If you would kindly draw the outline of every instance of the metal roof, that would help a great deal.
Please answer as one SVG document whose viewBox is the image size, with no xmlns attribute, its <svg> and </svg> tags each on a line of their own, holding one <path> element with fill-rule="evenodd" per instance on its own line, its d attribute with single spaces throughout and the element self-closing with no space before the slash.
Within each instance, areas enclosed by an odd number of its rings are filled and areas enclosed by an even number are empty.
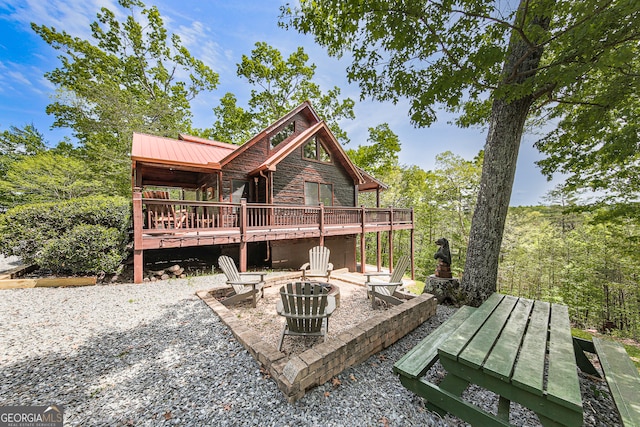
<svg viewBox="0 0 640 427">
<path fill-rule="evenodd" d="M 133 137 L 131 158 L 136 161 L 195 167 L 201 167 L 213 169 L 220 169 L 220 160 L 238 148 L 238 146 L 214 141 L 210 141 L 200 138 L 181 135 L 181 140 L 138 133 L 134 133 Z"/>
</svg>

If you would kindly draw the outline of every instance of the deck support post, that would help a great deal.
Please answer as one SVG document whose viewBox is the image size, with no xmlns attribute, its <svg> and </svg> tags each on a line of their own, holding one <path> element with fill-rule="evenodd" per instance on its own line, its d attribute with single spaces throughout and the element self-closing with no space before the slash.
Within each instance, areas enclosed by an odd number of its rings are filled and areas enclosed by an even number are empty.
<svg viewBox="0 0 640 427">
<path fill-rule="evenodd" d="M 382 243 L 381 239 L 381 235 L 380 231 L 376 231 L 376 244 L 377 252 L 376 257 L 377 255 L 376 263 L 377 261 L 377 271 L 380 272 L 382 267 L 381 262 L 381 247 Z"/>
<path fill-rule="evenodd" d="M 410 230 L 410 245 L 411 267 L 411 279 L 415 281 L 415 258 L 414 254 L 415 250 L 415 240 L 414 229 L 413 226 Z M 411 224 L 414 224 L 414 212 L 412 207 L 411 209 L 411 214 L 410 212 L 411 220 Z"/>
<path fill-rule="evenodd" d="M 319 212 L 319 219 L 318 217 L 319 223 L 319 230 L 320 234 L 319 243 L 320 246 L 324 246 L 324 204 L 320 202 L 319 207 L 320 207 Z"/>
<path fill-rule="evenodd" d="M 389 272 L 391 273 L 393 270 L 393 253 L 394 249 L 393 242 L 393 232 L 394 216 L 393 207 L 390 207 L 390 211 L 389 216 L 390 214 L 389 233 Z"/>
<path fill-rule="evenodd" d="M 135 187 L 133 192 L 132 201 L 133 214 L 134 254 L 134 283 L 143 283 L 143 268 L 144 266 L 142 244 L 143 246 L 142 235 L 143 224 L 142 203 L 142 193 L 140 187 Z"/>
<path fill-rule="evenodd" d="M 246 199 L 242 198 L 241 200 L 240 217 L 240 245 L 239 264 L 240 272 L 247 272 L 247 244 L 246 240 L 247 220 L 247 204 Z"/>
<path fill-rule="evenodd" d="M 361 237 L 360 244 L 361 266 L 361 272 L 363 275 L 366 271 L 366 238 L 365 231 L 366 219 L 365 221 L 366 214 L 366 210 L 364 206 L 361 206 Z"/>
</svg>

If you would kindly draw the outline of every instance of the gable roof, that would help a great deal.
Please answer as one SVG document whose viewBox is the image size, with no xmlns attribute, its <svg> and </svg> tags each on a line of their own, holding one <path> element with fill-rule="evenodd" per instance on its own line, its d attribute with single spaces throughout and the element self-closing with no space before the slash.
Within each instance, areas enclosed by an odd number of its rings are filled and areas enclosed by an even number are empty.
<svg viewBox="0 0 640 427">
<path fill-rule="evenodd" d="M 176 166 L 196 167 L 216 170 L 220 170 L 220 161 L 230 153 L 234 151 L 239 146 L 214 141 L 210 141 L 200 138 L 187 136 L 181 135 L 181 140 L 139 133 L 133 133 L 131 159 L 135 161 Z"/>
<path fill-rule="evenodd" d="M 281 143 L 270 152 L 270 156 L 260 165 L 248 174 L 254 175 L 266 170 L 275 171 L 278 164 L 291 153 L 315 135 L 321 135 L 326 149 L 330 151 L 332 160 L 341 164 L 349 175 L 359 187 L 362 192 L 378 188 L 386 189 L 385 185 L 361 169 L 355 166 L 333 134 L 327 124 L 319 118 L 309 101 L 306 101 L 257 134 L 241 146 L 202 138 L 185 134 L 180 134 L 178 139 L 167 138 L 140 133 L 133 133 L 133 139 L 131 157 L 132 161 L 170 166 L 214 170 L 218 170 L 280 127 L 288 122 L 297 114 L 304 114 L 309 120 L 309 127 L 299 134 L 294 136 L 290 140 Z"/>
<path fill-rule="evenodd" d="M 322 134 L 325 138 L 323 139 L 326 145 L 331 145 L 328 148 L 332 155 L 332 159 L 338 161 L 352 178 L 356 184 L 364 184 L 365 182 L 360 171 L 352 162 L 325 122 L 322 121 L 313 125 L 285 143 L 281 143 L 276 150 L 273 150 L 271 155 L 258 167 L 250 172 L 249 175 L 253 175 L 265 170 L 275 171 L 278 163 L 279 163 L 296 149 L 302 145 L 315 135 Z"/>
<path fill-rule="evenodd" d="M 357 166 L 356 167 L 361 174 L 363 178 L 364 183 L 358 186 L 358 190 L 363 192 L 368 191 L 372 191 L 377 189 L 384 190 L 388 189 L 388 186 L 374 177 L 374 176 L 370 174 L 361 168 Z"/>
<path fill-rule="evenodd" d="M 222 166 L 228 163 L 260 141 L 279 127 L 285 124 L 298 113 L 305 113 L 310 120 L 311 125 L 320 122 L 318 115 L 312 107 L 309 101 L 305 101 L 297 107 L 257 134 L 243 144 L 239 148 L 224 159 L 221 163 Z"/>
</svg>

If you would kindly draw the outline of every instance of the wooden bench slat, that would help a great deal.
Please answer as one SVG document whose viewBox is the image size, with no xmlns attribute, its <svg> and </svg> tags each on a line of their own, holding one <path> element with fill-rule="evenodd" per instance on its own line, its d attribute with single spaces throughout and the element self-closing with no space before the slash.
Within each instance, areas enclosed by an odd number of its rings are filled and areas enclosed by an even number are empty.
<svg viewBox="0 0 640 427">
<path fill-rule="evenodd" d="M 424 376 L 427 371 L 434 364 L 437 359 L 437 352 L 438 348 L 476 309 L 469 306 L 464 306 L 459 309 L 453 315 L 407 353 L 397 362 L 394 364 L 393 371 L 398 374 L 411 378 L 418 378 Z"/>
<path fill-rule="evenodd" d="M 551 317 L 549 325 L 550 334 L 549 341 L 549 364 L 547 384 L 547 392 L 549 400 L 554 401 L 569 408 L 574 407 L 582 410 L 582 403 L 577 368 L 572 339 L 567 306 L 556 304 L 552 304 L 551 309 Z"/>
<path fill-rule="evenodd" d="M 463 359 L 465 364 L 477 368 L 481 367 L 485 361 L 487 355 L 502 332 L 503 328 L 517 303 L 518 299 L 512 296 L 505 296 L 502 301 L 491 314 L 487 320 L 484 328 L 472 339 L 470 343 L 460 354 L 461 360 Z"/>
<path fill-rule="evenodd" d="M 593 342 L 613 399 L 620 415 L 621 420 L 624 426 L 640 426 L 640 399 L 638 396 L 640 389 L 640 375 L 637 369 L 629 357 L 622 345 L 614 341 L 599 339 L 594 337 Z"/>
<path fill-rule="evenodd" d="M 524 334 L 533 305 L 533 300 L 519 299 L 510 317 L 491 354 L 487 359 L 483 367 L 486 372 L 503 380 L 509 380 L 518 354 L 517 347 L 512 345 L 513 342 L 522 342 Z"/>
<path fill-rule="evenodd" d="M 439 355 L 457 360 L 458 355 L 462 352 L 471 339 L 477 332 L 496 307 L 502 300 L 504 295 L 494 293 L 478 308 L 471 314 L 469 322 L 466 322 L 465 327 L 458 329 L 455 335 L 451 337 L 439 347 Z"/>
<path fill-rule="evenodd" d="M 528 327 L 526 330 L 518 361 L 512 377 L 512 383 L 521 388 L 537 395 L 543 395 L 545 358 L 548 329 L 548 324 L 550 308 L 550 304 L 542 301 L 535 301 Z"/>
</svg>

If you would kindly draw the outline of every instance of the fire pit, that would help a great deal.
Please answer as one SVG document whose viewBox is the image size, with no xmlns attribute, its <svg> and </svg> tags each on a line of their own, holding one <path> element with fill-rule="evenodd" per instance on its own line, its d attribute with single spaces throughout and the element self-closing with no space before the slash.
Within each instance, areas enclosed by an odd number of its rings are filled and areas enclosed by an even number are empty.
<svg viewBox="0 0 640 427">
<path fill-rule="evenodd" d="M 336 307 L 337 309 L 340 305 L 340 289 L 337 285 L 326 282 L 313 282 L 314 285 L 317 285 L 322 287 L 323 288 L 328 290 L 328 294 L 327 292 L 328 297 L 333 297 L 335 300 Z"/>
</svg>

